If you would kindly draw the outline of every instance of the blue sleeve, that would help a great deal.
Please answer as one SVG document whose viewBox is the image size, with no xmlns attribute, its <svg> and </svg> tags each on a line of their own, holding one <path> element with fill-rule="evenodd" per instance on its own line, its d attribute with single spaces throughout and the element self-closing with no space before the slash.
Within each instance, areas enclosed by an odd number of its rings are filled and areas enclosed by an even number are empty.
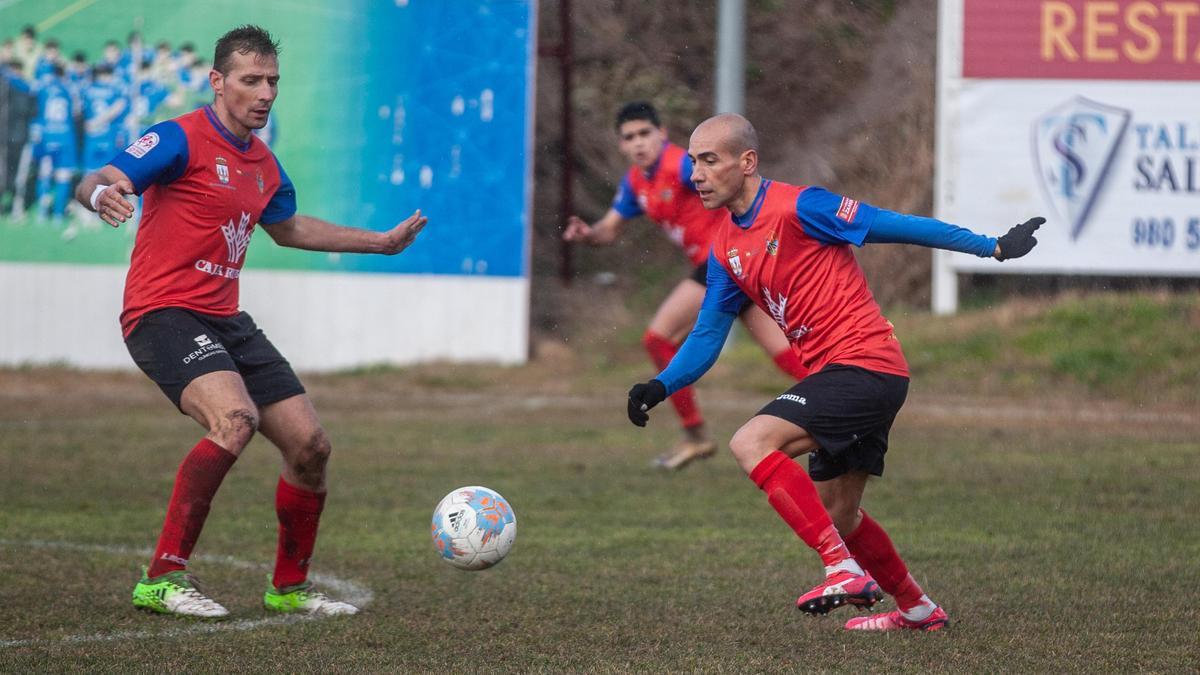
<svg viewBox="0 0 1200 675">
<path fill-rule="evenodd" d="M 122 171 L 133 182 L 136 194 L 140 195 L 152 184 L 167 184 L 181 177 L 186 169 L 188 162 L 188 147 L 186 137 L 181 127 L 175 122 L 170 120 L 156 124 L 146 131 L 142 136 L 108 163 Z"/>
<path fill-rule="evenodd" d="M 715 364 L 737 314 L 702 308 L 693 328 L 675 356 L 663 371 L 653 378 L 663 382 L 668 396 L 696 381 Z"/>
<path fill-rule="evenodd" d="M 691 180 L 691 176 L 693 171 L 693 164 L 691 158 L 685 154 L 682 157 L 680 165 L 680 181 L 684 188 L 693 193 L 698 192 Z"/>
<path fill-rule="evenodd" d="M 699 379 L 716 362 L 734 320 L 740 312 L 746 300 L 745 295 L 710 251 L 707 267 L 706 292 L 696 324 L 670 364 L 655 378 L 664 384 L 669 395 Z"/>
<path fill-rule="evenodd" d="M 264 209 L 259 219 L 262 224 L 269 225 L 279 223 L 292 217 L 297 211 L 295 187 L 276 157 L 275 158 L 280 174 L 281 183 Z"/>
<path fill-rule="evenodd" d="M 877 214 L 866 236 L 866 243 L 897 243 L 914 244 L 972 254 L 981 257 L 993 256 L 997 239 L 975 233 L 964 228 L 931 218 L 902 214 L 879 208 Z"/>
<path fill-rule="evenodd" d="M 633 190 L 627 174 L 623 178 L 617 193 L 612 204 L 612 208 L 618 212 L 621 216 L 627 219 L 635 218 L 643 213 L 642 208 L 638 205 L 636 195 Z"/>
<path fill-rule="evenodd" d="M 874 206 L 832 193 L 822 187 L 810 187 L 802 191 L 797 199 L 796 211 L 806 234 L 822 243 L 832 245 L 850 244 L 861 247 L 878 211 Z"/>
</svg>

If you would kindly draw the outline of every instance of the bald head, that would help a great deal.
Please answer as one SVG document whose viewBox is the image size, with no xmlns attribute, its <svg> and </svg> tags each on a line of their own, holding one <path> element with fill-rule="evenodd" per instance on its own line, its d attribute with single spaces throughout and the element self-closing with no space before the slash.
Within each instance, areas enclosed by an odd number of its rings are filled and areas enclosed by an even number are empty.
<svg viewBox="0 0 1200 675">
<path fill-rule="evenodd" d="M 735 113 L 724 113 L 709 118 L 696 127 L 692 135 L 702 134 L 724 150 L 734 155 L 738 155 L 747 150 L 758 151 L 758 140 L 756 131 L 751 123 L 744 117 Z"/>
<path fill-rule="evenodd" d="M 756 131 L 747 119 L 738 114 L 722 114 L 705 120 L 692 132 L 688 150 L 693 163 L 692 182 L 704 206 L 710 209 L 727 206 L 736 214 L 742 213 L 752 199 L 761 179 L 758 175 L 758 143 Z"/>
</svg>

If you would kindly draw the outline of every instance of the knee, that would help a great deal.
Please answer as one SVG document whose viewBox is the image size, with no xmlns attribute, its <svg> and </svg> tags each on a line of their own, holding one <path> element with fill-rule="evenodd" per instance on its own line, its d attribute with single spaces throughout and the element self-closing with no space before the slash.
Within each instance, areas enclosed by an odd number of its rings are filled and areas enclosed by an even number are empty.
<svg viewBox="0 0 1200 675">
<path fill-rule="evenodd" d="M 310 435 L 299 451 L 292 454 L 291 467 L 293 474 L 304 484 L 320 483 L 323 479 L 325 467 L 332 450 L 330 439 L 323 428 L 318 427 Z"/>
<path fill-rule="evenodd" d="M 217 443 L 231 452 L 238 453 L 247 445 L 257 430 L 259 422 L 259 416 L 255 410 L 247 408 L 238 408 L 226 412 L 220 416 L 210 430 Z"/>
<path fill-rule="evenodd" d="M 729 442 L 730 449 L 736 460 L 744 471 L 748 474 L 768 455 L 777 448 L 772 447 L 766 438 L 744 426 L 736 432 Z"/>
</svg>

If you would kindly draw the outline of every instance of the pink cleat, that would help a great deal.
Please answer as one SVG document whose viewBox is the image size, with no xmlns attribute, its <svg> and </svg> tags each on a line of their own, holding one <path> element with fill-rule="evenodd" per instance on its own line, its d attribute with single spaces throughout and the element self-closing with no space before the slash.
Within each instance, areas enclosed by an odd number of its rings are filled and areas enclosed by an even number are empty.
<svg viewBox="0 0 1200 675">
<path fill-rule="evenodd" d="M 949 622 L 947 614 L 942 608 L 938 606 L 930 616 L 921 621 L 911 621 L 903 617 L 899 610 L 877 615 L 853 618 L 844 625 L 847 630 L 880 631 L 905 630 L 913 630 L 929 632 L 939 630 L 948 626 Z"/>
<path fill-rule="evenodd" d="M 810 614 L 824 614 L 843 605 L 850 604 L 867 610 L 881 600 L 883 595 L 877 583 L 867 574 L 859 575 L 846 571 L 840 571 L 826 578 L 824 582 L 798 598 L 797 609 Z"/>
</svg>

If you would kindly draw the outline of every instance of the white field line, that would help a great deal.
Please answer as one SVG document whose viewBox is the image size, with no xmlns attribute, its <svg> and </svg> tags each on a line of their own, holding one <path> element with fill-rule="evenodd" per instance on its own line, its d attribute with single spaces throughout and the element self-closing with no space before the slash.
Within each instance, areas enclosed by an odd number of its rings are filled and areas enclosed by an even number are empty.
<svg viewBox="0 0 1200 675">
<path fill-rule="evenodd" d="M 54 639 L 0 639 L 0 649 L 27 646 L 42 646 L 54 644 L 76 644 L 109 642 L 128 639 L 171 638 L 230 631 L 245 631 L 265 626 L 319 620 L 315 617 L 282 615 L 258 619 L 245 619 L 216 623 L 195 623 L 184 626 L 158 629 L 130 630 L 106 633 L 77 634 Z M 152 556 L 153 549 L 131 547 L 34 540 L 16 540 L 0 539 L 0 547 L 62 550 L 142 558 Z M 309 575 L 312 581 L 345 601 L 362 608 L 374 600 L 374 594 L 370 589 L 362 585 L 330 575 L 313 573 Z M 267 565 L 249 562 L 228 555 L 203 554 L 194 556 L 191 560 L 222 565 L 245 570 L 269 570 Z"/>
</svg>

